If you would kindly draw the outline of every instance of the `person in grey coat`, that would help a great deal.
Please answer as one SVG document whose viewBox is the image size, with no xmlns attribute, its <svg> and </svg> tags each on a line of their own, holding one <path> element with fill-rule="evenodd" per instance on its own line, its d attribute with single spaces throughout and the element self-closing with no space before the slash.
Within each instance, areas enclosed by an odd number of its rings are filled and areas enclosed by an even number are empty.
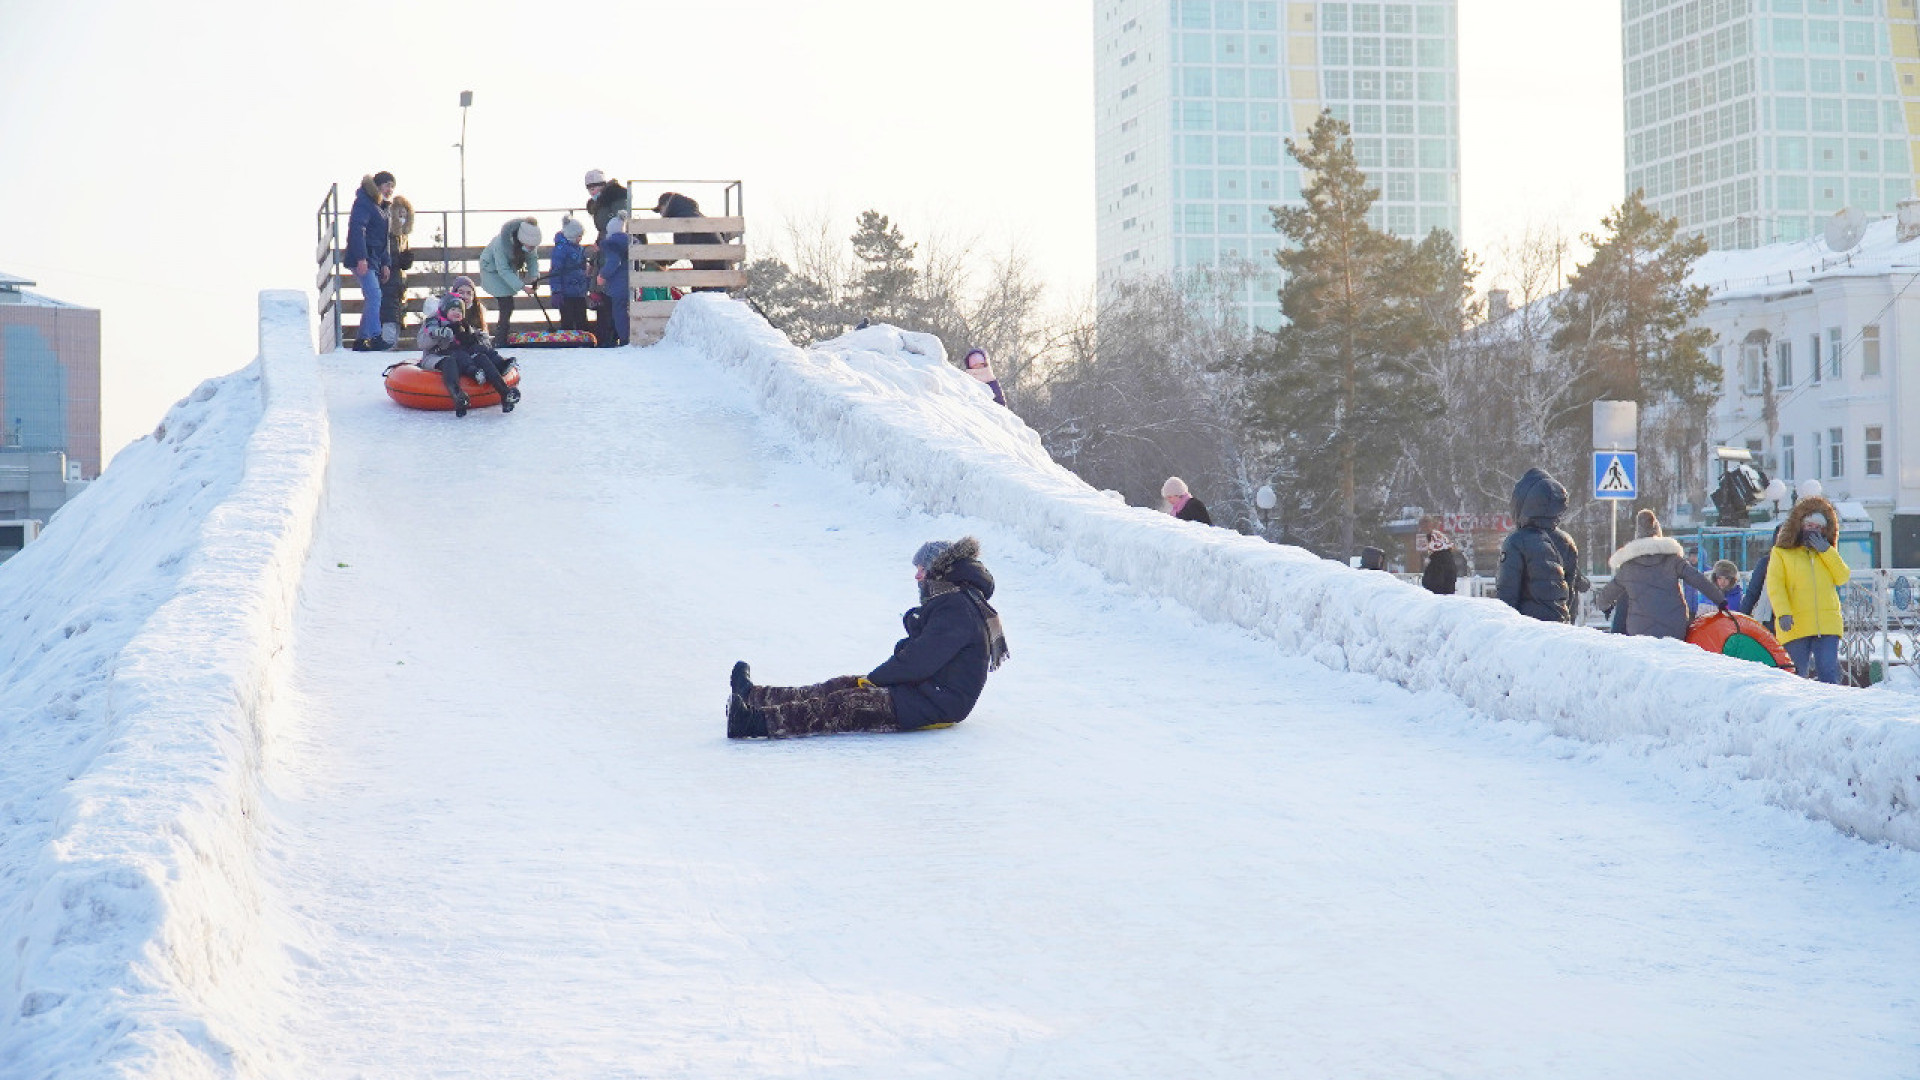
<svg viewBox="0 0 1920 1080">
<path fill-rule="evenodd" d="M 1636 539 L 1621 547 L 1608 559 L 1614 578 L 1596 595 L 1596 602 L 1603 611 L 1610 611 L 1623 600 L 1627 603 L 1624 633 L 1630 636 L 1646 636 L 1684 639 L 1692 619 L 1680 582 L 1688 582 L 1724 612 L 1728 607 L 1722 590 L 1687 559 L 1680 541 L 1664 536 L 1654 512 L 1643 508 L 1636 516 Z"/>
</svg>

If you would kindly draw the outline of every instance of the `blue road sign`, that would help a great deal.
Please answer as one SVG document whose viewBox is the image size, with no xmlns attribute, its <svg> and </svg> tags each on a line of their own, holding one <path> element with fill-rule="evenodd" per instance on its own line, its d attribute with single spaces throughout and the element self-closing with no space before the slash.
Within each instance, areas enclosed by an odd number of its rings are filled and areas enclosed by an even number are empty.
<svg viewBox="0 0 1920 1080">
<path fill-rule="evenodd" d="M 1631 500 L 1637 497 L 1637 453 L 1630 451 L 1596 451 L 1593 456 L 1593 497 L 1597 499 L 1620 499 Z"/>
</svg>

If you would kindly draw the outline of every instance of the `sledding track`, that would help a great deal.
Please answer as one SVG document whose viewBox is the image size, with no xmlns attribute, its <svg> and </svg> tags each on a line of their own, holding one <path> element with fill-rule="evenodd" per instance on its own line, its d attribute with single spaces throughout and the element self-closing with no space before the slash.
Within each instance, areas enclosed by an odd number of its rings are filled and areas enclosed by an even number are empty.
<svg viewBox="0 0 1920 1080">
<path fill-rule="evenodd" d="M 1920 1056 L 1920 861 L 1758 804 L 1711 772 L 1683 771 L 1470 716 L 1454 701 L 1319 667 L 1120 589 L 1084 567 L 1033 551 L 983 523 L 926 516 L 824 468 L 722 368 L 689 350 L 529 355 L 521 410 L 456 419 L 394 408 L 367 357 L 325 357 L 333 444 L 327 503 L 309 566 L 269 766 L 267 865 L 295 964 L 290 1050 L 307 1076 L 1715 1076 L 1907 1076 Z M 983 538 L 1014 654 L 966 725 L 937 734 L 738 744 L 721 737 L 725 668 L 744 656 L 767 681 L 805 681 L 867 668 L 886 652 L 913 594 L 907 557 L 922 540 L 967 531 Z"/>
</svg>

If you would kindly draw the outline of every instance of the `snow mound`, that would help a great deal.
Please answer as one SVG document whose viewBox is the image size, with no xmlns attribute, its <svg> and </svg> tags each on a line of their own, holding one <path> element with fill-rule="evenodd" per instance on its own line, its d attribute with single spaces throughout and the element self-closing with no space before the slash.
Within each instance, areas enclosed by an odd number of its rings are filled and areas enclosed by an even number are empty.
<svg viewBox="0 0 1920 1080">
<path fill-rule="evenodd" d="M 250 820 L 258 792 L 259 714 L 296 591 L 322 488 L 328 431 L 302 294 L 270 292 L 261 296 L 260 356 L 248 368 L 204 384 L 173 408 L 153 434 L 129 446 L 85 493 L 56 514 L 41 538 L 0 568 L 0 664 L 11 673 L 0 695 L 0 789 L 11 794 L 0 842 L 0 934 L 10 959 L 0 1003 L 0 1075 L 221 1077 L 260 1066 L 240 1025 L 254 1023 L 272 979 L 258 967 L 275 951 L 261 948 Z"/>
<path fill-rule="evenodd" d="M 1920 704 L 1909 695 L 1828 687 L 1675 642 L 1624 638 L 1526 619 L 1496 601 L 1435 596 L 1384 574 L 1349 569 L 1292 548 L 1118 504 L 1049 459 L 1037 436 L 970 377 L 948 364 L 937 342 L 884 325 L 801 350 L 740 303 L 699 293 L 678 304 L 666 340 L 699 350 L 741 373 L 768 412 L 786 418 L 818 456 L 869 482 L 898 488 L 927 510 L 980 517 L 1005 525 L 1037 548 L 1077 559 L 1149 595 L 1185 604 L 1205 618 L 1245 628 L 1335 670 L 1370 673 L 1410 689 L 1443 691 L 1490 718 L 1546 724 L 1562 736 L 1671 754 L 1701 767 L 1732 765 L 1775 803 L 1826 821 L 1855 836 L 1920 849 Z"/>
</svg>

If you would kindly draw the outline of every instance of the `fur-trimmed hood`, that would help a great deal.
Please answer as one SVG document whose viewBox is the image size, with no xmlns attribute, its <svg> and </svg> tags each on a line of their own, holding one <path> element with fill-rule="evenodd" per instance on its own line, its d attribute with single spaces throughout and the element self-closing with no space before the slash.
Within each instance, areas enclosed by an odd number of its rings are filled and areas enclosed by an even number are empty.
<svg viewBox="0 0 1920 1080">
<path fill-rule="evenodd" d="M 1678 540 L 1664 536 L 1651 536 L 1634 540 L 1624 545 L 1609 557 L 1609 566 L 1616 571 L 1627 562 L 1637 558 L 1647 557 L 1684 556 L 1684 548 Z"/>
<path fill-rule="evenodd" d="M 1802 530 L 1807 517 L 1816 512 L 1822 513 L 1828 522 L 1824 530 L 1829 545 L 1837 545 L 1839 537 L 1839 516 L 1834 504 L 1823 496 L 1812 496 L 1798 500 L 1781 526 L 1776 538 L 1776 545 L 1785 548 L 1800 548 Z"/>
<path fill-rule="evenodd" d="M 415 215 L 411 203 L 405 196 L 396 194 L 390 201 L 388 212 L 390 228 L 399 245 L 404 249 L 415 222 Z"/>
<path fill-rule="evenodd" d="M 991 599 L 994 589 L 994 582 L 991 575 L 979 561 L 980 543 L 975 537 L 965 536 L 955 542 L 928 565 L 926 575 L 927 581 L 943 581 L 958 585 L 971 586 L 979 592 L 983 599 Z"/>
<path fill-rule="evenodd" d="M 361 184 L 361 191 L 370 197 L 376 204 L 384 205 L 384 200 L 378 185 L 374 180 L 374 174 L 364 174 Z"/>
</svg>

